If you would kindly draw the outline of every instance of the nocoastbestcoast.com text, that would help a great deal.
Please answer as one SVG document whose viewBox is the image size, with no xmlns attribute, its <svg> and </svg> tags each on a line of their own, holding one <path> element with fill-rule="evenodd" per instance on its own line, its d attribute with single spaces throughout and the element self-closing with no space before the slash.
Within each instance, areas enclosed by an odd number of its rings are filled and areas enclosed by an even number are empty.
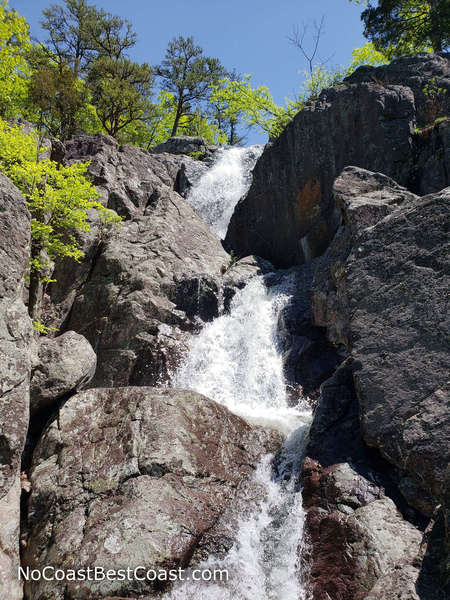
<svg viewBox="0 0 450 600">
<path fill-rule="evenodd" d="M 32 569 L 28 567 L 19 567 L 18 576 L 20 580 L 31 581 L 92 581 L 96 582 L 107 581 L 147 581 L 151 582 L 160 581 L 185 581 L 189 580 L 209 582 L 227 582 L 229 577 L 227 569 L 174 569 L 150 568 L 139 566 L 134 568 L 114 569 L 109 569 L 99 566 L 76 569 L 64 569 L 46 566 L 41 569 Z"/>
</svg>

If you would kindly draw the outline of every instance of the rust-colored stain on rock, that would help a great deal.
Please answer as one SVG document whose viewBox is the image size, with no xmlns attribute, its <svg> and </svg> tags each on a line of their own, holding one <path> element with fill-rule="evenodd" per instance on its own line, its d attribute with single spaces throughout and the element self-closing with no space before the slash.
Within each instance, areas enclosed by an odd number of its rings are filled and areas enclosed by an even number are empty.
<svg viewBox="0 0 450 600">
<path fill-rule="evenodd" d="M 319 179 L 315 177 L 309 179 L 303 188 L 298 191 L 297 195 L 296 210 L 295 209 L 296 218 L 300 221 L 311 219 L 320 213 L 321 187 L 321 183 Z"/>
</svg>

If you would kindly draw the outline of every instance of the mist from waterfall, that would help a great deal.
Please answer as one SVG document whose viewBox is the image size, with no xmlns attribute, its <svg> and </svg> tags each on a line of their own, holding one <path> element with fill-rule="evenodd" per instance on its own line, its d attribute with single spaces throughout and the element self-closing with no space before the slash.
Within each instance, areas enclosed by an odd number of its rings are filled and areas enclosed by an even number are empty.
<svg viewBox="0 0 450 600">
<path fill-rule="evenodd" d="M 295 293 L 295 274 L 281 273 L 255 276 L 233 298 L 228 311 L 203 327 L 199 334 L 192 336 L 185 359 L 173 375 L 171 383 L 174 387 L 194 390 L 207 396 L 252 423 L 280 431 L 287 438 L 274 470 L 273 456 L 265 456 L 257 469 L 252 483 L 259 491 L 256 498 L 249 498 L 251 510 L 239 518 L 235 543 L 224 558 L 211 556 L 196 569 L 226 569 L 230 578 L 225 582 L 199 582 L 192 579 L 176 583 L 173 589 L 163 597 L 167 600 L 302 600 L 306 599 L 299 560 L 303 537 L 304 514 L 299 486 L 299 476 L 304 439 L 311 419 L 310 410 L 300 397 L 295 407 L 288 400 L 278 328 L 281 313 Z M 220 235 L 224 235 L 227 222 L 243 189 L 250 184 L 250 175 L 243 173 L 243 163 L 249 165 L 252 161 L 245 162 L 246 149 L 226 149 L 223 155 L 193 190 L 191 200 L 196 208 Z M 235 176 L 239 179 L 239 183 L 228 181 Z M 226 206 L 220 207 L 221 198 Z"/>
<path fill-rule="evenodd" d="M 213 165 L 192 188 L 188 194 L 187 200 L 197 211 L 219 237 L 224 238 L 236 203 L 246 194 L 250 186 L 252 178 L 251 172 L 264 147 L 256 145 L 247 148 L 231 147 L 218 150 L 216 159 Z"/>
</svg>

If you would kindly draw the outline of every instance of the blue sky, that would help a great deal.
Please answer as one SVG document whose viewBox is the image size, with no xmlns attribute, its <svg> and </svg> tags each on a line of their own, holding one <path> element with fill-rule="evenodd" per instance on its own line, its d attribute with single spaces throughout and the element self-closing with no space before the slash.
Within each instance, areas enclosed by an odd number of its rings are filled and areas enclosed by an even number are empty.
<svg viewBox="0 0 450 600">
<path fill-rule="evenodd" d="M 208 55 L 218 57 L 227 69 L 234 69 L 243 74 L 251 73 L 254 85 L 267 84 L 276 101 L 282 103 L 285 97 L 294 95 L 300 84 L 303 70 L 306 66 L 304 59 L 288 40 L 294 26 L 319 20 L 323 14 L 325 18 L 325 28 L 319 52 L 320 58 L 329 59 L 331 64 L 348 64 L 352 49 L 365 44 L 360 19 L 360 8 L 347 0 L 133 0 L 92 0 L 93 4 L 130 19 L 138 35 L 138 43 L 131 53 L 133 59 L 155 65 L 162 59 L 168 40 L 178 35 L 192 35 Z M 51 0 L 10 0 L 10 6 L 26 17 L 31 27 L 32 35 L 42 40 L 43 36 L 39 26 L 42 9 L 57 1 Z M 264 141 L 260 136 L 250 135 L 249 142 Z"/>
</svg>

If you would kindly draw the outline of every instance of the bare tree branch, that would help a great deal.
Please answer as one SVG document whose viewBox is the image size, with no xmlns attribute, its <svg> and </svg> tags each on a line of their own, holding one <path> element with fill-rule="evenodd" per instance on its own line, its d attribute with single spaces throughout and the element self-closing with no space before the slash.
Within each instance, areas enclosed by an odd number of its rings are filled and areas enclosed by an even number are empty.
<svg viewBox="0 0 450 600">
<path fill-rule="evenodd" d="M 313 22 L 312 45 L 312 49 L 308 51 L 305 39 L 306 39 L 310 25 L 306 23 L 302 24 L 301 32 L 298 26 L 294 26 L 292 36 L 288 37 L 289 41 L 301 52 L 308 64 L 310 74 L 313 74 L 314 64 L 318 51 L 321 39 L 324 33 L 325 18 L 323 14 L 319 22 L 315 21 Z"/>
</svg>

